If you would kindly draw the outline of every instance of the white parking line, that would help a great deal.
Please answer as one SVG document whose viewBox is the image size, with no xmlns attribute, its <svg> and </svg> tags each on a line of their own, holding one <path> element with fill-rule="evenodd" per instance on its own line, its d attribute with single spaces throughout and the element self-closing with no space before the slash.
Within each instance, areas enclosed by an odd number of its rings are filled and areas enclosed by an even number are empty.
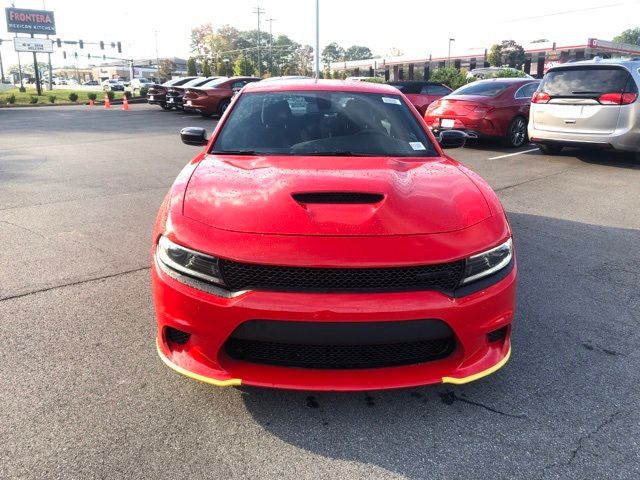
<svg viewBox="0 0 640 480">
<path fill-rule="evenodd" d="M 498 156 L 494 157 L 490 157 L 489 160 L 494 160 L 509 157 L 532 152 L 539 150 L 539 148 L 535 148 L 533 149 L 527 150 Z"/>
</svg>

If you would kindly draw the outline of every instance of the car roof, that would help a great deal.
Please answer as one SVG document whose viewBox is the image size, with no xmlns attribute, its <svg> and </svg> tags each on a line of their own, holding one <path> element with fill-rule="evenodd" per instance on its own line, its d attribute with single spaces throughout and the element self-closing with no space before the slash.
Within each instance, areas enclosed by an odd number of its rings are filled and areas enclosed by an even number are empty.
<svg viewBox="0 0 640 480">
<path fill-rule="evenodd" d="M 300 91 L 330 91 L 372 93 L 398 95 L 399 91 L 392 86 L 388 85 L 369 82 L 358 82 L 343 80 L 336 80 L 296 79 L 294 80 L 286 80 L 275 82 L 256 82 L 248 84 L 244 87 L 244 92 L 267 92 Z"/>
<path fill-rule="evenodd" d="M 540 82 L 541 80 L 533 78 L 515 77 L 508 77 L 506 78 L 496 78 L 480 79 L 470 83 L 466 85 L 469 85 L 475 83 L 486 83 L 490 82 L 507 83 L 512 84 L 523 83 Z"/>
<path fill-rule="evenodd" d="M 622 58 L 612 59 L 603 59 L 595 56 L 593 59 L 576 61 L 569 62 L 551 67 L 550 70 L 569 68 L 579 66 L 596 67 L 600 65 L 615 65 L 627 67 L 628 69 L 640 68 L 640 59 L 626 59 Z"/>
</svg>

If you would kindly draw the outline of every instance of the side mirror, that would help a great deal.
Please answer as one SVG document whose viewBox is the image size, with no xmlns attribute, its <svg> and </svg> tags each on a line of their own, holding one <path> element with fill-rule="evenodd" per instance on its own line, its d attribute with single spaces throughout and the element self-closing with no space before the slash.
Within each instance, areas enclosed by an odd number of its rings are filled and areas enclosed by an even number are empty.
<svg viewBox="0 0 640 480">
<path fill-rule="evenodd" d="M 453 148 L 459 148 L 464 146 L 468 137 L 468 136 L 465 132 L 458 130 L 446 130 L 441 132 L 438 138 L 438 142 L 440 146 L 444 149 Z"/>
<path fill-rule="evenodd" d="M 180 136 L 183 143 L 187 145 L 196 146 L 202 146 L 207 145 L 208 141 L 205 128 L 197 127 L 185 127 L 180 132 Z"/>
</svg>

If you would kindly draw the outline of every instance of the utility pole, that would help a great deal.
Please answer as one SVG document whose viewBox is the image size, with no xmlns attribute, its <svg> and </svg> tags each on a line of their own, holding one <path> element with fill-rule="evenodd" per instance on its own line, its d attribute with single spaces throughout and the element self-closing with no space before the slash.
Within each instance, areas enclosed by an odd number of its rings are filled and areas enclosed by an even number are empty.
<svg viewBox="0 0 640 480">
<path fill-rule="evenodd" d="M 2 54 L 1 49 L 3 41 L 0 38 L 0 83 L 4 83 L 5 79 L 3 64 L 2 58 Z"/>
<path fill-rule="evenodd" d="M 48 53 L 48 90 L 51 91 L 52 89 L 52 70 L 51 53 Z M 43 3 L 43 10 L 46 10 L 45 0 L 43 0 L 42 5 Z M 47 33 L 46 37 L 48 40 L 50 38 L 48 34 Z"/>
<path fill-rule="evenodd" d="M 160 83 L 160 68 L 159 64 L 158 43 L 158 30 L 154 30 L 155 38 L 156 59 L 156 66 L 157 74 L 156 72 L 157 77 L 156 79 L 157 83 Z M 132 80 L 132 79 L 133 78 L 129 79 Z"/>
<path fill-rule="evenodd" d="M 261 52 L 261 34 L 260 27 L 261 29 L 260 15 L 266 13 L 265 10 L 261 9 L 259 5 L 253 9 L 253 13 L 257 15 L 258 25 L 258 35 L 257 39 L 258 49 L 258 62 L 259 76 L 261 79 L 262 75 Z"/>
<path fill-rule="evenodd" d="M 269 72 L 271 76 L 273 73 L 273 56 L 272 49 L 273 44 L 272 23 L 277 20 L 273 18 L 271 18 L 267 20 L 269 23 L 269 32 L 270 36 L 269 51 Z"/>
<path fill-rule="evenodd" d="M 316 28 L 315 51 L 315 78 L 319 80 L 320 68 L 320 54 L 319 25 L 319 0 L 316 0 Z"/>
<path fill-rule="evenodd" d="M 40 74 L 37 62 L 37 57 L 36 52 L 33 52 L 34 70 L 36 86 L 37 94 L 39 96 L 43 95 L 42 94 L 42 87 L 40 83 Z M 34 34 L 31 34 L 31 38 L 34 38 Z"/>
</svg>

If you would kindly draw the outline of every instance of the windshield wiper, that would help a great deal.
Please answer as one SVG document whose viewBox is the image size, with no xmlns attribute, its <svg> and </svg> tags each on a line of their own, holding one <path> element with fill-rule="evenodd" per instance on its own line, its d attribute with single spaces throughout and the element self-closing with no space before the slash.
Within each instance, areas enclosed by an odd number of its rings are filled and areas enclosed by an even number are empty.
<svg viewBox="0 0 640 480">
<path fill-rule="evenodd" d="M 216 154 L 237 155 L 254 155 L 258 154 L 255 151 L 251 150 L 225 150 L 223 151 L 214 151 L 211 153 Z"/>
</svg>

